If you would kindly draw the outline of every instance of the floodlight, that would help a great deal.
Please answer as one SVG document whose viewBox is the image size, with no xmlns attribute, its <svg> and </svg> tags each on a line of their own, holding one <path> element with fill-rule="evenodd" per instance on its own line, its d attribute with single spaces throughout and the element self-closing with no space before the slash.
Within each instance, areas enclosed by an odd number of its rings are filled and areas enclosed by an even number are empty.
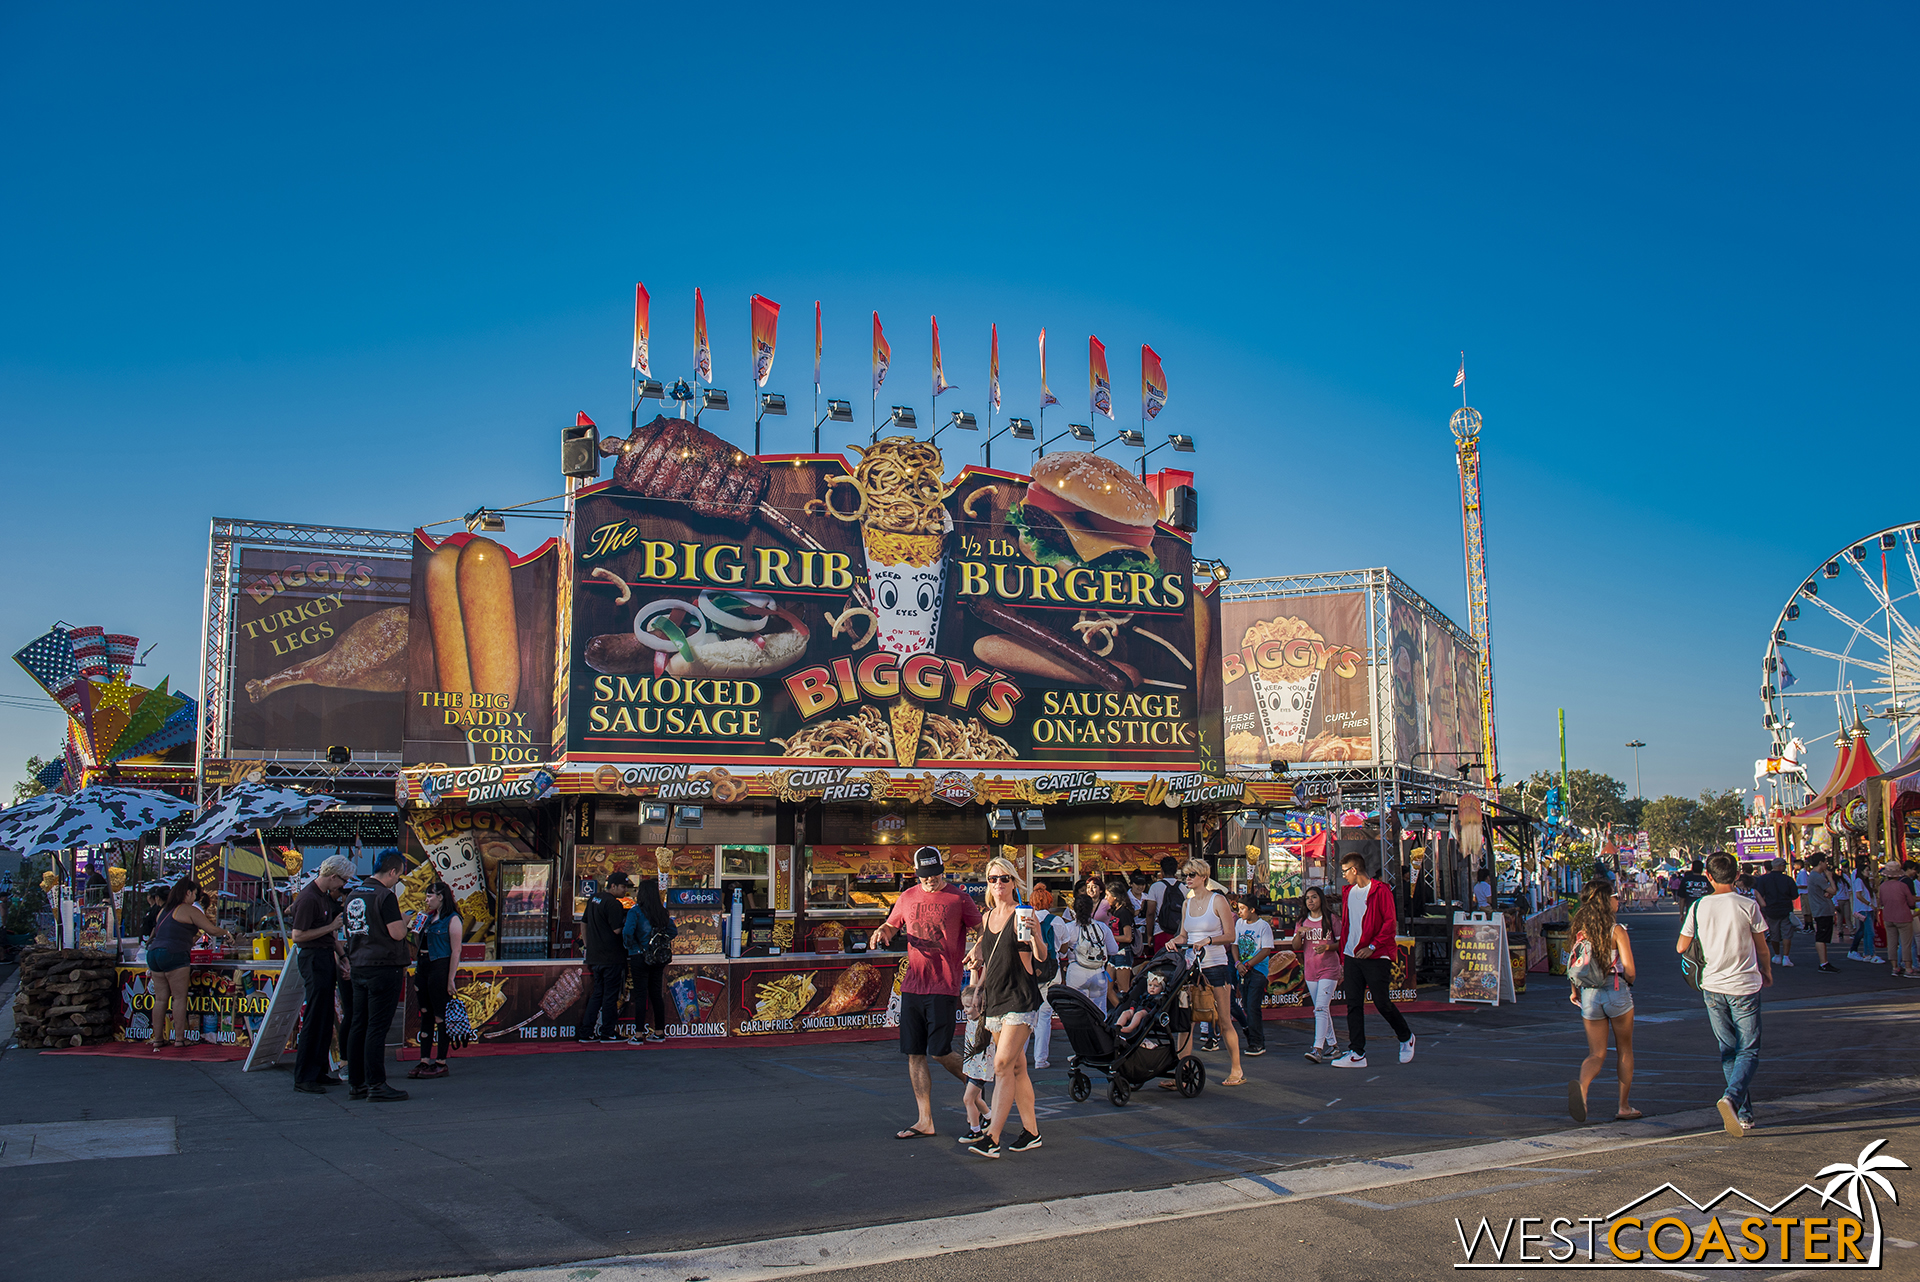
<svg viewBox="0 0 1920 1282">
<path fill-rule="evenodd" d="M 760 410 L 763 415 L 784 416 L 788 413 L 784 394 L 768 392 L 762 392 L 759 397 Z"/>
<path fill-rule="evenodd" d="M 895 405 L 891 408 L 890 423 L 910 431 L 917 429 L 917 420 L 913 407 Z"/>
<path fill-rule="evenodd" d="M 1144 436 L 1140 431 L 1130 428 L 1120 428 L 1118 432 L 1119 439 L 1130 448 L 1144 448 L 1145 440 Z"/>
<path fill-rule="evenodd" d="M 1224 561 L 1216 561 L 1212 564 L 1211 572 L 1216 581 L 1224 581 L 1228 579 L 1231 573 L 1230 569 Z"/>
<path fill-rule="evenodd" d="M 1194 452 L 1194 441 L 1191 436 L 1182 434 L 1170 434 L 1168 440 L 1176 452 Z"/>
<path fill-rule="evenodd" d="M 1024 810 L 1021 814 L 1019 822 L 1022 828 L 1029 831 L 1045 830 L 1046 826 L 1044 814 L 1042 810 L 1036 808 Z"/>
<path fill-rule="evenodd" d="M 1077 440 L 1084 442 L 1093 442 L 1096 438 L 1095 433 L 1090 426 L 1082 424 L 1069 424 L 1069 433 Z"/>
<path fill-rule="evenodd" d="M 977 430 L 978 425 L 974 413 L 956 409 L 952 414 L 951 421 L 945 426 L 965 430 Z"/>
<path fill-rule="evenodd" d="M 464 518 L 466 529 L 472 533 L 496 533 L 505 531 L 505 519 L 497 513 L 482 508 L 468 514 Z"/>
<path fill-rule="evenodd" d="M 669 808 L 666 803 L 649 803 L 641 804 L 641 824 L 667 824 L 669 816 Z"/>
<path fill-rule="evenodd" d="M 703 806 L 695 805 L 682 805 L 675 807 L 673 826 L 681 828 L 703 828 Z"/>
<path fill-rule="evenodd" d="M 851 402 L 847 400 L 828 399 L 828 420 L 838 422 L 852 422 L 854 417 Z"/>
<path fill-rule="evenodd" d="M 1009 420 L 1007 429 L 1016 439 L 1029 440 L 1033 439 L 1034 429 L 1030 420 L 1015 417 Z"/>
<path fill-rule="evenodd" d="M 1283 775 L 1289 772 L 1290 767 L 1290 763 L 1284 760 L 1270 762 L 1269 770 L 1276 775 Z"/>
<path fill-rule="evenodd" d="M 989 830 L 999 832 L 1016 830 L 1016 819 L 1013 811 L 1009 809 L 997 809 L 989 815 Z"/>
<path fill-rule="evenodd" d="M 640 381 L 638 385 L 638 400 L 663 400 L 667 399 L 667 394 L 661 382 L 654 379 L 648 378 Z"/>
<path fill-rule="evenodd" d="M 730 411 L 729 400 L 727 391 L 714 388 L 706 388 L 701 394 L 701 406 L 703 411 L 707 410 Z"/>
</svg>

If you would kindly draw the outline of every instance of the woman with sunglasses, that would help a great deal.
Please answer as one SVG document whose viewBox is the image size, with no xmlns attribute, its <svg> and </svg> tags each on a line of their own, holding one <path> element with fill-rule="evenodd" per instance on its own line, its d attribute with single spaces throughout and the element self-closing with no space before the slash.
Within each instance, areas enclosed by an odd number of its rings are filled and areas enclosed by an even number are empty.
<svg viewBox="0 0 1920 1282">
<path fill-rule="evenodd" d="M 1620 899 L 1612 881 L 1597 877 L 1586 884 L 1571 922 L 1573 953 L 1569 960 L 1570 1002 L 1581 1010 L 1588 1048 L 1577 1078 L 1568 1084 L 1568 1110 L 1575 1123 L 1587 1122 L 1589 1089 L 1604 1065 L 1610 1030 L 1615 1044 L 1619 1105 L 1613 1120 L 1636 1120 L 1643 1115 L 1628 1102 L 1634 1069 L 1633 1023 L 1635 964 L 1628 932 L 1617 920 Z"/>
<path fill-rule="evenodd" d="M 1215 1035 L 1224 1034 L 1231 1059 L 1230 1073 L 1218 1084 L 1231 1087 L 1244 1084 L 1239 1037 L 1230 1017 L 1233 968 L 1228 962 L 1226 945 L 1235 940 L 1234 915 L 1224 895 L 1212 885 L 1210 864 L 1196 857 L 1184 863 L 1180 873 L 1189 893 L 1183 906 L 1182 928 L 1169 947 L 1201 949 L 1201 974 L 1213 993 Z M 1178 1090 L 1177 1083 L 1166 1081 L 1162 1086 Z M 1187 1054 L 1187 1046 L 1183 1044 L 1181 1054 Z"/>
<path fill-rule="evenodd" d="M 1013 864 L 997 856 L 987 863 L 987 910 L 980 933 L 967 960 L 973 983 L 981 988 L 984 1029 L 994 1040 L 994 1093 L 987 1135 L 968 1146 L 969 1151 L 991 1159 L 1040 1147 L 1033 1087 L 1026 1063 L 1026 1047 L 1040 1014 L 1041 998 L 1034 962 L 1047 958 L 1047 947 L 1033 910 L 1018 904 L 1022 887 Z M 1017 1136 L 1003 1144 L 1001 1138 L 1011 1110 L 1017 1104 L 1022 1124 Z"/>
</svg>

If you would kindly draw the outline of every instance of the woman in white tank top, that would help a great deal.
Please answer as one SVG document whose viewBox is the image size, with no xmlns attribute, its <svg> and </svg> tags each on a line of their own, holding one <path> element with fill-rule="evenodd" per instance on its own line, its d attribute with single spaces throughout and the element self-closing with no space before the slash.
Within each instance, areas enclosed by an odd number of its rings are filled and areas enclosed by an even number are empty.
<svg viewBox="0 0 1920 1282">
<path fill-rule="evenodd" d="M 1228 924 L 1233 918 L 1224 895 L 1211 888 L 1211 867 L 1204 859 L 1190 859 L 1182 868 L 1182 878 L 1187 888 L 1181 931 L 1170 943 L 1171 948 L 1202 947 L 1201 967 L 1205 982 L 1212 990 L 1216 1016 L 1215 1025 L 1224 1035 L 1231 1059 L 1231 1073 L 1218 1084 L 1228 1087 L 1244 1084 L 1239 1037 L 1230 1014 L 1233 970 L 1227 959 L 1227 944 L 1234 939 L 1234 927 Z M 1183 1042 L 1181 1054 L 1189 1053 L 1189 1043 Z"/>
</svg>

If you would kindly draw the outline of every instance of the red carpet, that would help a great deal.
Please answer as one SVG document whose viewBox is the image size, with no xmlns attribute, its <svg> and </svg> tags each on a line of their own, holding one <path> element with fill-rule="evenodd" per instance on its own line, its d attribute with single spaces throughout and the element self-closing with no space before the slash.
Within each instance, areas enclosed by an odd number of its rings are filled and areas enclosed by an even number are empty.
<svg viewBox="0 0 1920 1282">
<path fill-rule="evenodd" d="M 180 1049 L 169 1048 L 156 1052 L 151 1050 L 147 1042 L 106 1042 L 78 1047 L 50 1048 L 39 1053 L 57 1055 L 121 1057 L 159 1063 L 200 1062 L 226 1062 L 243 1060 L 248 1052 L 248 1047 L 217 1044 L 192 1044 Z"/>
</svg>

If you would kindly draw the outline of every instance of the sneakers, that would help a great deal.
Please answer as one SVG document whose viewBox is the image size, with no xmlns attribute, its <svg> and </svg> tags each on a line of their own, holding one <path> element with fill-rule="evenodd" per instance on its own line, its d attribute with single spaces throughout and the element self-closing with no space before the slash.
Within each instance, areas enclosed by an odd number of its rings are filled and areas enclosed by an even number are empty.
<svg viewBox="0 0 1920 1282">
<path fill-rule="evenodd" d="M 1838 967 L 1829 962 L 1824 962 L 1817 968 L 1824 972 L 1838 972 Z"/>
<path fill-rule="evenodd" d="M 1248 1056 L 1258 1056 L 1263 1055 L 1267 1052 L 1267 1048 L 1263 1045 L 1258 1046 L 1250 1046 L 1243 1048 L 1243 1055 Z"/>
<path fill-rule="evenodd" d="M 1335 1068 L 1350 1069 L 1363 1069 L 1369 1066 L 1368 1061 L 1364 1055 L 1349 1051 L 1331 1060 L 1331 1066 Z"/>
<path fill-rule="evenodd" d="M 970 1129 L 960 1136 L 959 1141 L 960 1145 L 970 1147 L 987 1139 L 989 1133 L 983 1126 Z"/>
<path fill-rule="evenodd" d="M 1860 959 L 1870 964 L 1879 964 L 1883 965 L 1887 963 L 1885 958 L 1877 955 L 1866 955 Z"/>
<path fill-rule="evenodd" d="M 1778 960 L 1778 964 L 1782 966 L 1791 968 L 1795 965 L 1790 956 L 1783 955 Z"/>
<path fill-rule="evenodd" d="M 967 1151 L 983 1157 L 997 1159 L 1002 1156 L 1002 1148 L 988 1135 L 982 1135 L 979 1139 L 967 1145 Z"/>
<path fill-rule="evenodd" d="M 1015 1140 L 1005 1146 L 1007 1151 L 1018 1153 L 1040 1148 L 1043 1144 L 1042 1138 L 1038 1135 L 1026 1131 L 1023 1127 Z"/>
<path fill-rule="evenodd" d="M 1415 1054 L 1415 1045 L 1418 1038 L 1410 1033 L 1408 1040 L 1399 1044 L 1399 1062 L 1404 1064 L 1413 1061 Z"/>
<path fill-rule="evenodd" d="M 1040 1070 L 1050 1068 L 1050 1061 L 1044 1059 L 1035 1062 L 1032 1066 L 1034 1070 Z"/>
<path fill-rule="evenodd" d="M 1742 1123 L 1730 1101 L 1723 1096 L 1717 1102 L 1716 1106 L 1722 1120 L 1725 1133 L 1737 1137 L 1743 1136 L 1750 1125 Z"/>
<path fill-rule="evenodd" d="M 395 1102 L 404 1101 L 410 1098 L 407 1092 L 383 1084 L 370 1088 L 367 1094 L 368 1102 Z"/>
<path fill-rule="evenodd" d="M 663 1043 L 668 1040 L 665 1034 L 657 1030 L 648 1032 L 646 1036 L 647 1041 L 653 1043 Z"/>
<path fill-rule="evenodd" d="M 640 1033 L 639 1033 L 625 1039 L 625 1044 L 629 1046 L 640 1046 L 645 1044 L 648 1039 Z"/>
<path fill-rule="evenodd" d="M 1778 955 L 1770 954 L 1770 962 L 1775 965 L 1779 965 L 1781 959 Z"/>
<path fill-rule="evenodd" d="M 1303 1057 L 1315 1063 L 1326 1063 L 1336 1058 L 1339 1052 L 1337 1042 L 1331 1042 L 1323 1046 L 1319 1045 L 1311 1047 L 1303 1053 Z"/>
<path fill-rule="evenodd" d="M 1867 959 L 1856 951 L 1851 951 L 1846 954 L 1847 960 L 1860 961 L 1864 961 Z"/>
</svg>

